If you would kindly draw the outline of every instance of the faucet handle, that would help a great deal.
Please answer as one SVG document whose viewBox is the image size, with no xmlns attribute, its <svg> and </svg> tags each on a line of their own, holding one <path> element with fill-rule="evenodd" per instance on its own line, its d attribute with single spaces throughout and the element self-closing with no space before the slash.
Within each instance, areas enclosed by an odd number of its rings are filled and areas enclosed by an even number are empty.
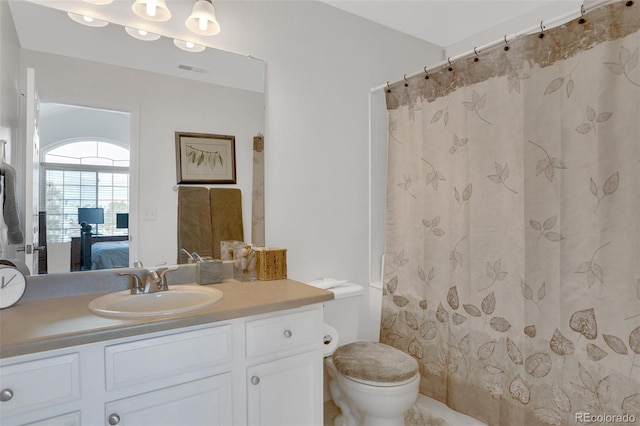
<svg viewBox="0 0 640 426">
<path fill-rule="evenodd" d="M 161 291 L 166 291 L 170 288 L 168 288 L 168 284 L 166 280 L 166 273 L 172 271 L 174 271 L 178 269 L 177 267 L 169 267 L 171 268 L 166 268 L 160 271 L 159 275 L 158 284 L 158 290 Z M 157 274 L 156 270 L 154 272 Z"/>
<path fill-rule="evenodd" d="M 142 281 L 139 276 L 133 273 L 127 272 L 119 272 L 118 275 L 123 276 L 128 276 L 133 278 L 131 280 L 130 278 L 131 286 L 131 294 L 140 294 L 144 293 L 144 288 L 142 284 Z"/>
</svg>

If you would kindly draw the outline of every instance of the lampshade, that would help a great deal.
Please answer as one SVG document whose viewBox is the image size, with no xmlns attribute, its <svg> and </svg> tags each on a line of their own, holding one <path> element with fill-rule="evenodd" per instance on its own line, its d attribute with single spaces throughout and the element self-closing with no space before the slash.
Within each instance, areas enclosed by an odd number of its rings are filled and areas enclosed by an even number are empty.
<svg viewBox="0 0 640 426">
<path fill-rule="evenodd" d="M 185 22 L 186 27 L 193 32 L 200 35 L 217 35 L 220 31 L 220 26 L 215 17 L 215 10 L 211 2 L 207 0 L 197 0 L 193 7 L 192 12 Z"/>
<path fill-rule="evenodd" d="M 135 14 L 145 19 L 158 22 L 168 21 L 171 17 L 171 13 L 166 5 L 165 0 L 136 0 L 132 6 L 132 9 Z"/>
<path fill-rule="evenodd" d="M 181 49 L 190 52 L 195 52 L 193 53 L 201 52 L 205 50 L 205 46 L 193 43 L 194 42 L 185 41 L 177 39 L 174 39 L 174 44 Z"/>
<path fill-rule="evenodd" d="M 101 20 L 96 19 L 85 15 L 81 15 L 69 12 L 67 14 L 70 18 L 76 22 L 86 26 L 95 27 L 104 27 L 108 25 L 108 22 Z"/>
<path fill-rule="evenodd" d="M 125 31 L 131 36 L 137 39 L 145 41 L 153 41 L 158 40 L 161 36 L 158 34 L 152 33 L 145 30 L 132 28 L 130 27 L 125 27 Z"/>
</svg>

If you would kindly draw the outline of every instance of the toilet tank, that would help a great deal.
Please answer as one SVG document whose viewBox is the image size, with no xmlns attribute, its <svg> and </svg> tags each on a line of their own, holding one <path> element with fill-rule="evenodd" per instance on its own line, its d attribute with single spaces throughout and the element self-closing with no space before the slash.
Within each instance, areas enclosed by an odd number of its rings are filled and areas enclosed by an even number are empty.
<svg viewBox="0 0 640 426">
<path fill-rule="evenodd" d="M 338 344 L 343 345 L 360 339 L 360 333 L 359 326 L 363 289 L 360 285 L 343 281 L 331 279 L 324 279 L 311 282 L 310 285 L 328 290 L 334 292 L 334 300 L 324 302 L 324 322 L 334 328 L 335 328 L 338 334 Z"/>
</svg>

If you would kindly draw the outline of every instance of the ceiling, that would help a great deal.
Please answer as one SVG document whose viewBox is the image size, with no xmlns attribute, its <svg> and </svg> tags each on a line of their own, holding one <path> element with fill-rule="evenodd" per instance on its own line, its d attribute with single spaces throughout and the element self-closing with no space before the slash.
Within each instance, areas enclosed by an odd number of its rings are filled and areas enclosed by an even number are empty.
<svg viewBox="0 0 640 426">
<path fill-rule="evenodd" d="M 540 20 L 554 18 L 544 11 L 551 7 L 579 11 L 582 1 L 565 0 L 543 1 L 519 0 L 499 0 L 495 1 L 473 0 L 378 0 L 321 0 L 325 3 L 345 11 L 399 31 L 406 33 L 444 48 L 459 42 L 472 36 L 518 18 L 525 18 L 526 27 L 516 28 L 512 31 L 523 30 L 536 24 Z"/>
<path fill-rule="evenodd" d="M 482 32 L 519 17 L 527 17 L 531 27 L 536 19 L 550 19 L 542 12 L 547 8 L 560 6 L 561 10 L 579 10 L 582 0 L 397 0 L 319 0 L 326 4 L 385 26 L 416 37 L 444 48 L 471 36 Z M 96 6 L 82 0 L 26 0 L 30 2 L 42 4 L 52 8 L 81 14 L 90 13 L 93 17 L 121 25 L 136 26 L 140 20 L 131 11 L 132 0 L 116 0 L 105 6 Z M 171 20 L 165 23 L 143 22 L 149 31 L 154 31 L 173 38 L 193 39 L 194 35 L 188 32 L 184 27 L 184 22 L 191 12 L 195 0 L 165 0 L 173 15 Z M 241 0 L 213 0 L 214 5 L 223 2 Z M 296 1 L 316 1 L 314 0 L 292 0 Z"/>
<path fill-rule="evenodd" d="M 542 20 L 548 20 L 575 10 L 580 11 L 581 0 L 329 0 L 319 0 L 328 5 L 445 48 L 446 58 L 499 39 L 505 34 L 511 34 L 536 25 Z M 169 22 L 144 22 L 131 12 L 132 0 L 116 0 L 108 5 L 98 6 L 82 0 L 10 0 L 10 5 L 22 47 L 70 56 L 74 55 L 62 49 L 77 49 L 89 37 L 83 34 L 87 29 L 81 25 L 69 25 L 69 20 L 61 11 L 85 14 L 122 26 L 139 27 L 165 36 L 157 43 L 153 43 L 153 49 L 165 49 L 157 56 L 165 59 L 183 56 L 169 62 L 174 69 L 169 70 L 169 74 L 221 84 L 227 83 L 210 79 L 220 77 L 209 72 L 205 63 L 212 64 L 211 59 L 203 60 L 206 55 L 233 54 L 215 49 L 208 49 L 204 52 L 196 55 L 181 52 L 172 46 L 171 38 L 186 40 L 212 47 L 210 39 L 190 33 L 185 27 L 184 22 L 191 12 L 195 0 L 165 0 L 173 15 Z M 250 83 L 231 81 L 230 86 L 262 91 L 261 80 L 264 76 L 264 63 L 257 60 L 249 74 Z M 126 65 L 141 69 L 145 66 L 160 72 L 162 64 L 153 64 L 148 60 L 150 47 L 146 47 L 144 55 L 131 50 L 129 57 L 142 63 Z M 118 37 L 118 54 L 123 53 L 119 43 L 132 43 L 120 28 L 118 35 L 110 33 L 110 37 Z M 114 49 L 116 39 L 112 38 L 99 49 L 103 55 Z M 185 65 L 202 72 L 185 75 L 184 70 L 175 71 L 175 64 Z M 213 0 L 214 5 L 219 4 L 220 11 L 225 9 L 221 4 L 237 1 L 270 1 L 266 0 Z M 241 78 L 236 71 L 229 71 L 228 80 Z M 246 61 L 247 55 L 236 55 L 231 61 Z M 219 62 L 214 62 L 216 71 L 223 68 Z M 111 24 L 104 30 L 117 32 Z M 37 36 L 32 33 L 37 28 L 41 30 Z M 95 58 L 78 56 L 84 59 L 95 60 Z M 224 32 L 224 21 L 219 17 Z M 296 1 L 319 1 L 315 0 L 291 0 Z M 47 6 L 37 8 L 37 4 Z M 64 41 L 58 37 L 68 37 Z"/>
<path fill-rule="evenodd" d="M 196 54 L 180 50 L 173 45 L 172 38 L 188 40 L 205 45 L 211 43 L 204 38 L 189 33 L 184 24 L 194 0 L 167 0 L 174 17 L 167 23 L 144 22 L 131 12 L 132 0 L 115 0 L 111 5 L 99 6 L 78 0 L 10 0 L 9 5 L 21 48 L 116 65 L 230 87 L 259 92 L 264 92 L 265 65 L 263 61 L 249 56 L 211 48 Z M 93 28 L 73 23 L 62 11 L 84 14 L 113 23 L 97 31 Z M 141 42 L 126 34 L 122 26 L 141 27 L 145 29 L 165 36 L 152 43 Z"/>
</svg>

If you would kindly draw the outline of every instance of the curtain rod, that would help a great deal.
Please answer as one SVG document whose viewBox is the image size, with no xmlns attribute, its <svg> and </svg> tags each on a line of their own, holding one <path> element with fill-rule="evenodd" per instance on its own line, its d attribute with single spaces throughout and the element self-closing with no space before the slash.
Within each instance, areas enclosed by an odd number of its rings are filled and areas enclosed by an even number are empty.
<svg viewBox="0 0 640 426">
<path fill-rule="evenodd" d="M 522 36 L 532 34 L 564 24 L 572 20 L 608 3 L 614 3 L 618 0 L 596 0 L 586 9 L 584 3 L 578 11 L 566 13 L 547 22 L 541 21 L 540 24 L 515 33 L 511 36 L 505 35 L 504 38 L 499 39 L 458 55 L 451 57 L 428 68 L 425 66 L 423 71 L 415 72 L 411 74 L 405 74 L 402 80 L 398 80 L 392 83 L 387 82 L 369 90 L 373 93 L 406 80 L 409 78 L 424 74 L 430 71 L 441 68 L 447 65 L 451 65 L 455 62 L 461 59 L 477 55 L 481 51 L 489 49 L 502 44 L 506 44 Z"/>
</svg>

